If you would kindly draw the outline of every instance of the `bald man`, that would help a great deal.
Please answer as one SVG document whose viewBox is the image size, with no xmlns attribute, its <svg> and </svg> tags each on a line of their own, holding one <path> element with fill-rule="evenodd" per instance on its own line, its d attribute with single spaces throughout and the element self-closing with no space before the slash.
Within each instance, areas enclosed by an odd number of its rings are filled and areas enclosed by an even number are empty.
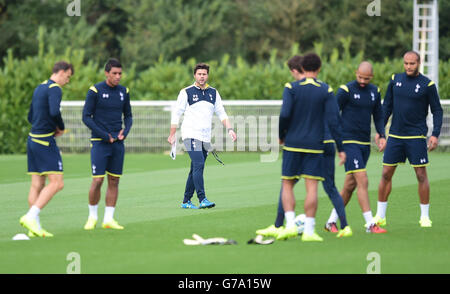
<svg viewBox="0 0 450 294">
<path fill-rule="evenodd" d="M 366 233 L 384 233 L 387 231 L 379 227 L 374 221 L 371 210 L 368 193 L 368 179 L 366 169 L 366 165 L 370 155 L 371 133 L 371 118 L 373 117 L 377 133 L 377 143 L 379 151 L 383 151 L 386 143 L 380 94 L 380 89 L 376 86 L 370 83 L 373 77 L 373 70 L 372 66 L 369 62 L 365 61 L 361 63 L 356 71 L 356 80 L 352 81 L 345 85 L 341 85 L 336 95 L 342 118 L 343 138 L 343 142 L 344 150 L 348 156 L 345 165 L 346 175 L 344 185 L 341 194 L 345 205 L 348 203 L 355 189 L 357 189 L 357 196 L 365 222 Z M 336 223 L 338 216 L 334 208 L 324 229 L 335 234 L 337 231 Z"/>
<path fill-rule="evenodd" d="M 420 56 L 417 52 L 409 51 L 404 54 L 404 73 L 392 75 L 383 103 L 384 121 L 385 126 L 392 113 L 392 120 L 385 152 L 383 158 L 383 170 L 379 186 L 377 210 L 375 221 L 382 226 L 386 226 L 386 216 L 387 200 L 392 188 L 392 178 L 398 164 L 403 163 L 408 159 L 410 164 L 414 169 L 418 183 L 418 190 L 421 214 L 419 222 L 421 227 L 431 227 L 432 223 L 429 216 L 429 206 L 430 190 L 426 168 L 429 164 L 427 150 L 432 151 L 437 147 L 443 118 L 443 112 L 435 83 L 419 72 Z M 426 122 L 429 107 L 433 115 L 433 129 L 427 145 L 427 138 L 428 128 Z"/>
</svg>

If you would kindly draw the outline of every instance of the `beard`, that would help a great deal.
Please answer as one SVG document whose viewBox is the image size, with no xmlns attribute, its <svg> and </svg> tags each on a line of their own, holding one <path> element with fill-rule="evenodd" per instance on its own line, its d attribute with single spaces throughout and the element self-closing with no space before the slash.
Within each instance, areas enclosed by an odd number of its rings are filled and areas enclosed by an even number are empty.
<svg viewBox="0 0 450 294">
<path fill-rule="evenodd" d="M 418 68 L 411 73 L 406 72 L 408 76 L 417 76 L 419 72 L 419 69 Z"/>
</svg>

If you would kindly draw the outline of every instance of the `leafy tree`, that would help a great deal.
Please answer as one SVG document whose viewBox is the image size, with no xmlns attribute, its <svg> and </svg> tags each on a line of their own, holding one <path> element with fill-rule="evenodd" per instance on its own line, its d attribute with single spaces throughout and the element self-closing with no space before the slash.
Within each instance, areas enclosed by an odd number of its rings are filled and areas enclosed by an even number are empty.
<svg viewBox="0 0 450 294">
<path fill-rule="evenodd" d="M 128 33 L 121 40 L 124 62 L 137 62 L 139 70 L 145 68 L 157 61 L 160 56 L 172 60 L 179 56 L 185 60 L 192 57 L 201 59 L 205 59 L 221 48 L 220 36 L 223 31 L 222 25 L 225 21 L 224 17 L 229 7 L 229 2 L 217 0 L 212 1 L 192 0 L 187 1 L 179 0 L 165 0 L 143 1 L 134 0 L 127 3 L 125 10 L 132 16 L 128 25 Z"/>
</svg>

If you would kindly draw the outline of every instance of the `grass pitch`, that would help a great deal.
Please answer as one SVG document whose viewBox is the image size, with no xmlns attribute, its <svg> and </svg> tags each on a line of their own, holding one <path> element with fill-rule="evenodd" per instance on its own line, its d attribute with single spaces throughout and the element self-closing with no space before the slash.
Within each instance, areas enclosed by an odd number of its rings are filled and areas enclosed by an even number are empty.
<svg viewBox="0 0 450 294">
<path fill-rule="evenodd" d="M 208 158 L 205 170 L 205 185 L 208 199 L 217 203 L 215 208 L 206 210 L 184 210 L 180 208 L 189 164 L 188 155 L 178 155 L 174 162 L 166 154 L 126 154 L 124 175 L 121 179 L 118 205 L 114 216 L 126 229 L 122 231 L 105 230 L 100 228 L 104 207 L 105 182 L 99 207 L 99 223 L 95 231 L 84 231 L 83 226 L 88 216 L 87 193 L 91 182 L 89 154 L 64 154 L 65 189 L 57 194 L 41 214 L 41 223 L 56 236 L 48 239 L 34 238 L 29 241 L 11 241 L 14 234 L 27 232 L 19 225 L 19 218 L 28 210 L 27 199 L 30 178 L 26 174 L 26 155 L 0 156 L 0 273 L 65 273 L 70 261 L 68 254 L 75 251 L 80 257 L 81 273 L 99 273 L 200 274 L 209 273 L 232 274 L 303 274 L 364 274 L 371 261 L 367 254 L 374 251 L 380 255 L 380 273 L 450 273 L 449 197 L 450 193 L 449 153 L 430 153 L 431 165 L 428 169 L 431 191 L 431 204 L 430 215 L 433 222 L 433 228 L 420 228 L 418 222 L 420 214 L 416 180 L 413 170 L 408 164 L 398 167 L 395 175 L 387 212 L 388 234 L 374 235 L 365 233 L 362 216 L 355 194 L 346 209 L 348 220 L 355 234 L 351 238 L 339 239 L 322 229 L 332 207 L 323 189 L 319 190 L 319 205 L 316 220 L 316 229 L 325 241 L 321 243 L 302 243 L 299 237 L 265 246 L 245 244 L 249 239 L 255 236 L 255 231 L 274 222 L 280 186 L 281 159 L 272 163 L 261 163 L 259 153 L 221 153 L 226 166 L 219 165 L 212 156 Z M 372 152 L 368 165 L 369 185 L 372 213 L 376 212 L 377 189 L 381 173 L 381 154 Z M 187 246 L 182 243 L 183 238 L 190 238 L 194 232 L 204 237 L 224 237 L 236 240 L 238 245 Z M 303 212 L 304 186 L 302 180 L 296 187 L 297 213 Z M 345 169 L 341 166 L 336 170 L 336 182 L 338 189 L 342 187 Z"/>
</svg>

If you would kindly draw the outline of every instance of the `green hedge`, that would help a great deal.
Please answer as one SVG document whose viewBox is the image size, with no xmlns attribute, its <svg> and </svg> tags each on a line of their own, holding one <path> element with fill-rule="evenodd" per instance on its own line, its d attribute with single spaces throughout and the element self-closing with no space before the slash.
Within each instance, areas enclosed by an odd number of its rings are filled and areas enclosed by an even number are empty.
<svg viewBox="0 0 450 294">
<path fill-rule="evenodd" d="M 83 50 L 72 50 L 68 48 L 63 56 L 56 55 L 52 48 L 45 48 L 44 43 L 40 42 L 38 55 L 21 60 L 15 58 L 10 50 L 4 60 L 4 67 L 0 69 L 0 141 L 0 153 L 24 153 L 26 149 L 26 135 L 30 128 L 27 119 L 28 110 L 34 88 L 41 82 L 50 76 L 52 67 L 55 62 L 62 59 L 67 60 L 74 64 L 75 73 L 70 83 L 63 89 L 63 100 L 84 100 L 87 91 L 91 85 L 104 79 L 103 66 L 91 62 L 83 64 L 85 54 Z M 265 63 L 250 64 L 240 58 L 232 62 L 227 54 L 219 60 L 207 61 L 211 66 L 210 75 L 210 84 L 218 89 L 225 100 L 234 100 L 257 99 L 264 100 L 281 99 L 281 94 L 285 83 L 292 80 L 286 65 L 286 60 L 276 59 L 277 53 L 274 49 L 271 56 Z M 132 100 L 176 100 L 179 90 L 193 83 L 192 70 L 197 61 L 193 59 L 183 63 L 180 58 L 169 62 L 162 55 L 158 62 L 152 67 L 138 73 L 135 64 L 124 65 L 124 75 L 122 84 L 130 88 Z M 319 78 L 328 83 L 336 90 L 341 85 L 353 80 L 356 67 L 363 59 L 363 52 L 355 56 L 350 56 L 349 51 L 350 40 L 342 40 L 342 49 L 334 49 L 330 56 L 322 56 L 323 65 Z M 403 71 L 401 58 L 374 63 L 375 76 L 372 82 L 380 87 L 383 93 L 392 74 Z M 450 99 L 450 61 L 441 61 L 440 68 L 440 94 L 442 99 Z M 316 44 L 316 52 L 321 53 L 321 44 Z M 290 53 L 293 55 L 299 52 L 295 46 Z M 40 40 L 45 32 L 40 31 Z"/>
</svg>

